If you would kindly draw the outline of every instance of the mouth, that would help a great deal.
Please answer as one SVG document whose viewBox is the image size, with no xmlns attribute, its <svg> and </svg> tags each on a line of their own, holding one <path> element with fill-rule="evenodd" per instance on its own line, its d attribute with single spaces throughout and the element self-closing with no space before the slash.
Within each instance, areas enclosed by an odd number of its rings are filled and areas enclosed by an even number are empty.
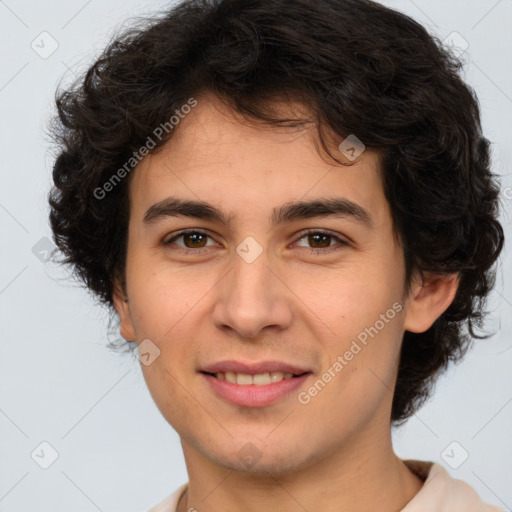
<svg viewBox="0 0 512 512">
<path fill-rule="evenodd" d="M 277 371 L 275 372 L 265 372 L 252 375 L 247 373 L 223 372 L 209 373 L 211 372 L 201 372 L 214 378 L 234 384 L 243 385 L 250 385 L 263 386 L 299 377 L 309 372 L 305 372 L 297 374 L 289 372 L 284 373 L 284 372 Z"/>
<path fill-rule="evenodd" d="M 247 407 L 262 407 L 270 405 L 290 395 L 293 391 L 298 389 L 313 372 L 299 367 L 276 361 L 271 361 L 247 364 L 234 361 L 224 361 L 209 366 L 200 370 L 210 388 L 218 398 L 238 406 Z"/>
</svg>

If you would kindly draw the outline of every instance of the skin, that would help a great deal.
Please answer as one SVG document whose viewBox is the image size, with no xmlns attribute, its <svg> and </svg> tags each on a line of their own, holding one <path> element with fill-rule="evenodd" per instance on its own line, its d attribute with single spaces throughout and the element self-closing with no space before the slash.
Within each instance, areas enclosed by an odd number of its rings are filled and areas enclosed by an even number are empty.
<svg viewBox="0 0 512 512">
<path fill-rule="evenodd" d="M 421 488 L 422 483 L 392 451 L 390 413 L 403 331 L 424 332 L 448 306 L 456 293 L 456 276 L 414 278 L 410 291 L 406 295 L 403 253 L 394 233 L 390 210 L 383 191 L 378 154 L 366 148 L 354 165 L 342 166 L 321 156 L 316 148 L 314 126 L 299 128 L 269 127 L 242 119 L 212 95 L 204 95 L 161 150 L 145 158 L 131 177 L 129 230 L 124 291 L 117 282 L 114 301 L 125 340 L 151 340 L 161 352 L 151 365 L 142 365 L 144 377 L 158 409 L 180 435 L 190 484 L 178 511 L 244 511 L 278 510 L 282 512 L 360 510 L 396 511 L 405 506 Z M 228 359 L 249 362 L 278 359 L 313 371 L 301 388 L 269 406 L 257 408 L 235 406 L 216 395 L 198 370 L 206 365 Z M 272 209 L 294 200 L 323 199 L 342 196 L 366 209 L 372 217 L 373 228 L 351 217 L 314 217 L 271 226 Z M 396 302 L 404 307 L 306 406 L 297 401 L 298 392 L 307 390 L 350 346 L 357 335 L 376 322 Z M 166 216 L 148 225 L 142 221 L 148 208 L 169 196 L 209 202 L 233 217 L 230 225 L 202 219 Z M 249 235 L 264 249 L 261 255 L 250 265 L 236 253 L 237 246 Z M 184 236 L 166 245 L 175 233 L 192 227 L 209 233 L 204 243 Z M 251 468 L 238 456 L 238 452 L 250 441 L 261 456 Z M 316 241 L 303 234 L 306 229 L 326 231 L 338 238 Z M 194 254 L 178 254 L 179 249 L 189 248 Z M 337 250 L 324 254 L 326 245 Z M 279 105 L 285 110 L 301 106 Z"/>
</svg>

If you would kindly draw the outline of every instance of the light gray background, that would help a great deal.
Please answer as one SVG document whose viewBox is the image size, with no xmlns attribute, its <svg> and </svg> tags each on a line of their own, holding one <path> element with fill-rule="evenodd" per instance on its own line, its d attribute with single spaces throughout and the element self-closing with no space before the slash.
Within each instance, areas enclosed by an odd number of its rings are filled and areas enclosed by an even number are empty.
<svg viewBox="0 0 512 512">
<path fill-rule="evenodd" d="M 34 252 L 43 254 L 49 236 L 46 196 L 50 183 L 52 156 L 44 129 L 51 113 L 54 91 L 61 77 L 65 84 L 89 63 L 124 20 L 165 7 L 169 2 L 130 0 L 8 0 L 0 2 L 0 143 L 1 153 L 0 222 L 0 335 L 0 511 L 136 512 L 150 507 L 188 480 L 178 437 L 161 416 L 149 396 L 136 359 L 130 354 L 123 356 L 106 350 L 108 315 L 60 269 L 41 262 Z M 502 269 L 490 305 L 495 312 L 488 325 L 499 332 L 487 342 L 478 342 L 462 364 L 454 367 L 438 382 L 435 398 L 402 428 L 392 433 L 396 452 L 401 457 L 441 462 L 451 474 L 470 483 L 485 500 L 512 510 L 512 436 L 512 279 L 510 251 L 506 248 L 501 263 Z M 512 47 L 512 0 L 437 1 L 387 0 L 382 3 L 403 11 L 427 26 L 433 32 L 460 45 L 467 41 L 465 76 L 480 97 L 485 135 L 492 141 L 495 171 L 503 176 L 503 206 L 509 213 L 512 207 L 511 147 L 512 95 L 511 51 Z M 52 41 L 41 33 L 46 30 L 59 46 L 47 59 L 31 49 L 32 40 L 40 53 L 51 49 Z M 46 440 L 58 453 L 58 459 L 47 469 L 42 469 L 31 456 L 41 464 L 51 462 L 51 450 L 39 444 Z M 470 456 L 457 470 L 450 467 L 464 455 L 464 449 Z M 502 215 L 508 236 L 512 235 L 509 215 Z"/>
</svg>

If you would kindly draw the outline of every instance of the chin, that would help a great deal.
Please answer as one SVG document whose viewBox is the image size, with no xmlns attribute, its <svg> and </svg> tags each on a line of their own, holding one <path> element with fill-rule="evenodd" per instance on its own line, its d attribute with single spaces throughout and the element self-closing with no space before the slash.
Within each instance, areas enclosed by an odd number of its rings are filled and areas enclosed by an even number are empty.
<svg viewBox="0 0 512 512">
<path fill-rule="evenodd" d="M 223 446 L 208 444 L 201 446 L 201 451 L 212 463 L 238 473 L 245 473 L 249 475 L 268 477 L 270 473 L 274 477 L 289 475 L 304 468 L 315 459 L 314 454 L 304 452 L 304 443 L 285 443 L 285 439 L 277 438 L 272 440 L 266 439 L 250 440 L 244 439 L 232 439 L 228 446 Z"/>
</svg>

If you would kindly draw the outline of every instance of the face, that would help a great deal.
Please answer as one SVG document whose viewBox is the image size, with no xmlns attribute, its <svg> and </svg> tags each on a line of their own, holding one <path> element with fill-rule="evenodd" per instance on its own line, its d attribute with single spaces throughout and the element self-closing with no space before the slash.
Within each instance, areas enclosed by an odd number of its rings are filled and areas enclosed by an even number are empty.
<svg viewBox="0 0 512 512">
<path fill-rule="evenodd" d="M 377 155 L 367 148 L 353 165 L 343 166 L 318 155 L 313 128 L 277 128 L 244 122 L 214 98 L 205 96 L 179 126 L 174 136 L 161 151 L 146 158 L 134 172 L 130 185 L 130 213 L 126 269 L 126 302 L 116 293 L 115 302 L 121 321 L 121 335 L 136 342 L 150 364 L 142 364 L 145 380 L 161 413 L 180 435 L 186 458 L 199 458 L 207 463 L 242 471 L 283 473 L 304 468 L 322 459 L 343 455 L 347 457 L 389 437 L 389 417 L 401 341 L 407 319 L 408 304 L 404 299 L 404 260 L 393 231 L 389 205 L 385 199 Z M 206 203 L 210 208 L 186 205 L 186 201 Z M 304 202 L 303 208 L 290 205 Z"/>
</svg>

